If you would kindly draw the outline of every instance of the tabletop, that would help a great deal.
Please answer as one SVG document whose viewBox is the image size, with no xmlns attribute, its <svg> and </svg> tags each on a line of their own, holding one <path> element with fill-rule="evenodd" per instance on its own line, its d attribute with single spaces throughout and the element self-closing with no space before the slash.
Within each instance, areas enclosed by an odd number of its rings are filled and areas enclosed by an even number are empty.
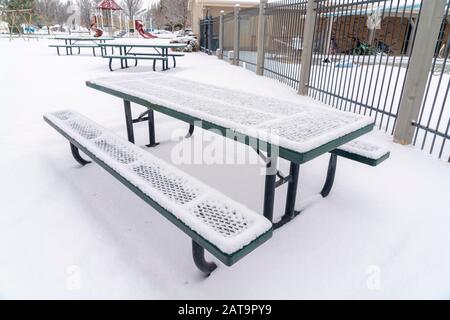
<svg viewBox="0 0 450 320">
<path fill-rule="evenodd" d="M 117 41 L 113 43 L 105 43 L 99 44 L 100 46 L 111 47 L 141 47 L 146 48 L 144 47 L 151 48 L 183 48 L 187 46 L 187 44 L 179 43 L 154 43 L 156 42 L 148 43 L 141 43 L 123 42 L 119 42 Z"/>
<path fill-rule="evenodd" d="M 196 125 L 195 121 L 202 121 L 201 127 L 218 129 L 225 135 L 224 130 L 230 130 L 243 136 L 266 142 L 270 145 L 279 147 L 279 157 L 298 163 L 303 163 L 332 150 L 372 130 L 374 125 L 374 120 L 368 117 L 335 109 L 311 98 L 300 96 L 296 102 L 227 89 L 211 85 L 183 79 L 179 77 L 152 72 L 100 78 L 86 82 L 87 86 L 144 106 Z"/>
<path fill-rule="evenodd" d="M 67 36 L 57 36 L 53 37 L 53 39 L 58 40 L 70 40 L 83 41 L 83 40 L 87 41 L 104 40 L 112 40 L 116 39 L 113 37 L 101 36 L 103 37 L 85 36 L 73 36 L 69 35 Z"/>
</svg>

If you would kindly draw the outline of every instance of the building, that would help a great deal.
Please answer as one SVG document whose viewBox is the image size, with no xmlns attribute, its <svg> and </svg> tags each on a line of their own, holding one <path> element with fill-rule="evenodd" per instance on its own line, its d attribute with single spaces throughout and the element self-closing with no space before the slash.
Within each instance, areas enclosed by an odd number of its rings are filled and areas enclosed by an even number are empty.
<svg viewBox="0 0 450 320">
<path fill-rule="evenodd" d="M 207 16 L 219 16 L 222 9 L 225 13 L 229 13 L 233 11 L 235 6 L 239 4 L 241 8 L 246 8 L 255 6 L 259 4 L 260 0 L 189 0 L 188 6 L 188 10 L 190 15 L 190 20 L 192 23 L 192 29 L 195 34 L 199 35 L 199 26 L 200 20 Z"/>
</svg>

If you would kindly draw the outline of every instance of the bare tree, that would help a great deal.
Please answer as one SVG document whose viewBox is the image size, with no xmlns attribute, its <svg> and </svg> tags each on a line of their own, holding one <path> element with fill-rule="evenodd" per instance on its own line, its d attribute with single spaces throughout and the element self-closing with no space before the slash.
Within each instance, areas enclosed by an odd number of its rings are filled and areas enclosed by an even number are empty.
<svg viewBox="0 0 450 320">
<path fill-rule="evenodd" d="M 162 7 L 160 2 L 158 2 L 158 3 L 152 6 L 150 10 L 150 14 L 152 18 L 153 24 L 157 29 L 161 29 L 161 26 L 165 24 L 165 17 L 163 7 Z"/>
<path fill-rule="evenodd" d="M 186 26 L 188 17 L 188 0 L 161 0 L 163 6 L 165 10 L 165 16 L 167 23 L 171 26 L 173 30 L 176 25 L 180 25 L 184 28 Z"/>
<path fill-rule="evenodd" d="M 131 20 L 135 18 L 137 12 L 140 11 L 143 5 L 143 1 L 141 0 L 123 0 L 121 4 L 124 9 L 125 13 L 130 19 Z"/>
<path fill-rule="evenodd" d="M 47 27 L 48 33 L 49 35 L 50 33 L 50 26 L 52 26 L 55 22 L 56 6 L 56 2 L 53 0 L 39 0 L 35 2 L 35 9 L 38 16 L 37 19 L 38 23 L 39 23 Z"/>
<path fill-rule="evenodd" d="M 60 30 L 62 30 L 62 26 L 66 23 L 69 18 L 73 13 L 74 12 L 69 12 L 69 8 L 70 8 L 72 4 L 70 1 L 64 2 L 60 0 L 53 0 L 56 4 L 55 19 L 56 23 L 60 25 Z M 67 26 L 70 32 L 70 25 Z"/>
<path fill-rule="evenodd" d="M 160 2 L 152 8 L 152 17 L 154 22 L 160 27 L 163 25 L 167 25 L 171 27 L 172 31 L 176 25 L 180 25 L 184 28 L 187 24 L 188 16 L 188 0 L 160 0 Z"/>
<path fill-rule="evenodd" d="M 80 15 L 80 24 L 85 27 L 89 29 L 90 29 L 91 19 L 94 13 L 94 8 L 93 4 L 91 0 L 77 0 L 77 5 L 79 9 Z"/>
</svg>

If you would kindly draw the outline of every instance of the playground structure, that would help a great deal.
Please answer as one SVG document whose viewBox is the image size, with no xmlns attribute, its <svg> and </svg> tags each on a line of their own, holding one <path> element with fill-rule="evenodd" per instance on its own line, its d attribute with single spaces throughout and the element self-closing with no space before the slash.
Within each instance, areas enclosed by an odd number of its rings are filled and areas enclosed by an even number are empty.
<svg viewBox="0 0 450 320">
<path fill-rule="evenodd" d="M 124 34 L 122 29 L 129 24 L 129 20 L 126 16 L 122 14 L 122 8 L 113 0 L 103 0 L 96 6 L 96 10 L 94 20 L 95 24 L 91 22 L 91 28 L 96 32 L 95 36 L 101 36 L 105 30 L 109 36 L 113 36 L 116 31 L 122 35 Z"/>
<path fill-rule="evenodd" d="M 153 34 L 146 31 L 145 32 L 144 26 L 141 20 L 135 20 L 135 29 L 143 38 L 148 39 L 158 38 L 157 36 Z"/>
<path fill-rule="evenodd" d="M 95 37 L 101 37 L 103 34 L 103 30 L 97 27 L 97 16 L 93 16 L 95 17 L 92 17 L 90 25 L 90 29 L 95 32 L 94 38 Z"/>
<path fill-rule="evenodd" d="M 17 9 L 11 10 L 0 10 L 0 20 L 4 21 L 8 24 L 9 38 L 11 40 L 17 37 L 23 38 L 25 40 L 30 39 L 35 31 L 33 27 L 32 28 L 33 9 Z"/>
</svg>

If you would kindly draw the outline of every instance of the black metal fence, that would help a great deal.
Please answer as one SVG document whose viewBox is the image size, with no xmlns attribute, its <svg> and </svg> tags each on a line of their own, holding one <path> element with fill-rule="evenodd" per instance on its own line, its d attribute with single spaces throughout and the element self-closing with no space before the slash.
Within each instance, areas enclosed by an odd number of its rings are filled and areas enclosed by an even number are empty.
<svg viewBox="0 0 450 320">
<path fill-rule="evenodd" d="M 298 88 L 298 77 L 301 60 L 302 44 L 307 1 L 291 0 L 282 0 L 268 3 L 265 12 L 265 32 L 264 65 L 264 75 L 277 79 L 295 88 Z"/>
<path fill-rule="evenodd" d="M 420 146 L 422 150 L 426 149 L 431 154 L 436 154 L 439 158 L 446 157 L 450 163 L 450 103 L 449 99 L 450 83 L 450 67 L 448 59 L 450 54 L 450 21 L 449 16 L 450 0 L 449 0 L 447 6 L 445 14 L 442 22 L 435 56 L 433 60 L 432 69 L 430 73 L 422 106 L 418 121 L 414 124 L 416 128 L 413 144 Z"/>
<path fill-rule="evenodd" d="M 389 132 L 393 132 L 399 104 L 408 65 L 409 57 L 414 40 L 413 24 L 417 22 L 420 17 L 421 1 L 410 1 L 406 5 L 405 1 L 395 0 L 375 0 L 363 1 L 343 0 L 339 1 L 319 0 L 318 4 L 314 36 L 314 47 L 313 60 L 309 83 L 310 95 L 328 104 L 343 110 L 347 110 L 372 116 L 376 119 L 379 127 Z"/>
<path fill-rule="evenodd" d="M 200 20 L 200 39 L 199 43 L 200 47 L 200 50 L 209 54 L 213 53 L 219 46 L 219 17 L 207 17 L 204 19 Z"/>
<path fill-rule="evenodd" d="M 228 59 L 229 57 L 229 52 L 233 50 L 234 48 L 234 13 L 229 13 L 225 15 L 224 14 L 223 20 L 224 24 L 223 29 L 224 29 L 223 36 L 223 54 L 224 58 Z"/>
<path fill-rule="evenodd" d="M 340 109 L 371 116 L 375 119 L 379 128 L 392 134 L 395 127 L 404 86 L 416 35 L 416 29 L 421 16 L 423 0 L 316 0 L 316 3 L 311 70 L 307 86 L 309 95 L 325 103 Z M 264 21 L 263 74 L 276 79 L 298 89 L 308 0 L 280 0 L 273 2 L 269 2 L 264 9 Z M 413 143 L 441 158 L 448 159 L 450 154 L 450 103 L 449 99 L 450 83 L 450 66 L 448 60 L 450 52 L 450 21 L 449 12 L 450 0 L 443 15 L 442 25 L 419 118 L 415 124 L 416 130 Z M 238 21 L 238 45 L 236 55 L 238 64 L 252 70 L 257 69 L 258 39 L 259 6 L 240 10 L 237 21 L 233 12 L 223 16 L 223 57 L 228 60 L 230 51 L 234 50 L 235 22 Z"/>
<path fill-rule="evenodd" d="M 248 8 L 240 10 L 238 20 L 239 18 L 239 37 L 238 41 L 239 49 L 238 61 L 240 65 L 252 71 L 256 70 L 257 41 L 258 24 L 259 16 L 259 12 L 258 8 Z"/>
</svg>

